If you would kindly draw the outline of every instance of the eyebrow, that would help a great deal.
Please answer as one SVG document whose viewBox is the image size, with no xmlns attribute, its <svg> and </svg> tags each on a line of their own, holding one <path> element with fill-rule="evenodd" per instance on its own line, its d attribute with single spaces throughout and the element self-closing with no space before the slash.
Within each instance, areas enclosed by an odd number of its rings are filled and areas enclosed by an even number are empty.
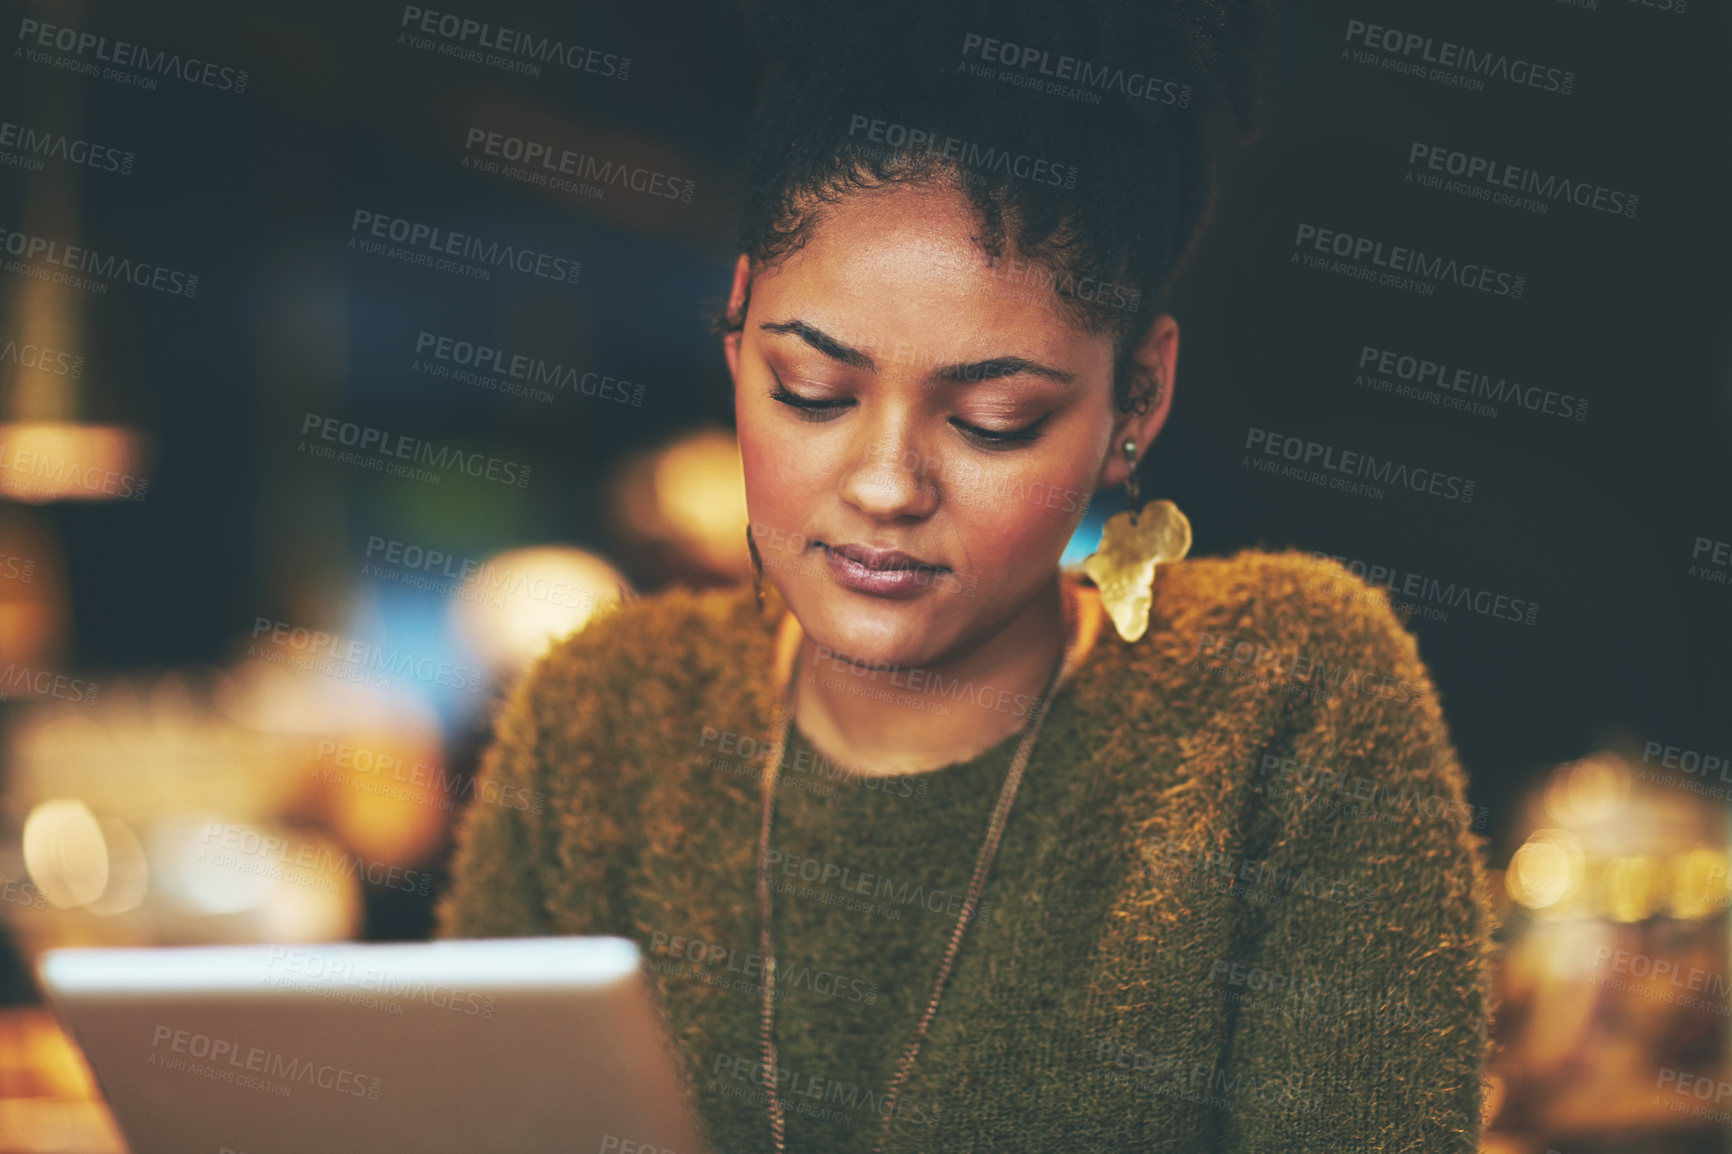
<svg viewBox="0 0 1732 1154">
<path fill-rule="evenodd" d="M 1043 377 L 1067 385 L 1075 381 L 1076 375 L 1020 356 L 1002 356 L 975 362 L 958 363 L 942 367 L 932 374 L 937 379 L 966 383 L 1001 378 L 1025 373 Z M 761 331 L 796 336 L 813 349 L 846 366 L 876 373 L 878 365 L 864 352 L 845 344 L 821 330 L 801 320 L 782 322 L 764 322 L 759 325 Z"/>
</svg>

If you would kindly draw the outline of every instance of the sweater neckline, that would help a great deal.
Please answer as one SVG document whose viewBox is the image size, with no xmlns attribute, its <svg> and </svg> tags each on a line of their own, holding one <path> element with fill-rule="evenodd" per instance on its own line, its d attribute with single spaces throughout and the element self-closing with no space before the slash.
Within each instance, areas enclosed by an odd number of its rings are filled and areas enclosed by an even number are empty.
<svg viewBox="0 0 1732 1154">
<path fill-rule="evenodd" d="M 840 763 L 829 760 L 802 730 L 796 720 L 792 726 L 790 737 L 798 740 L 799 750 L 810 754 L 813 760 L 852 784 L 870 781 L 873 786 L 881 783 L 935 781 L 940 778 L 953 778 L 967 775 L 970 770 L 997 762 L 1007 762 L 1027 727 L 1027 721 L 988 746 L 972 754 L 929 769 L 903 773 L 863 773 L 854 771 L 854 763 Z M 1050 726 L 1064 687 L 1060 687 L 1048 707 L 1046 724 Z"/>
<path fill-rule="evenodd" d="M 792 780 L 810 779 L 816 788 L 805 790 L 804 805 L 829 808 L 845 798 L 860 798 L 870 795 L 893 799 L 908 798 L 923 812 L 932 808 L 929 800 L 942 800 L 947 804 L 979 794 L 983 782 L 1001 778 L 1021 736 L 1021 729 L 973 755 L 923 772 L 898 774 L 862 773 L 853 765 L 831 761 L 795 726 L 791 735 L 790 750 L 782 772 Z M 887 804 L 886 808 L 900 811 L 901 807 Z"/>
</svg>

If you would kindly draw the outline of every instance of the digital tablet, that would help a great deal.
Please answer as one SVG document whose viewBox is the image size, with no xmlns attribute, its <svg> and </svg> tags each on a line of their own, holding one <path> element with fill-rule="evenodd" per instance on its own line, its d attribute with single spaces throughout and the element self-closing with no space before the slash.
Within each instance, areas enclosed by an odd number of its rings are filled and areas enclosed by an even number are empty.
<svg viewBox="0 0 1732 1154">
<path fill-rule="evenodd" d="M 680 1095 L 674 1054 L 660 1025 L 637 945 L 620 937 L 544 937 L 396 943 L 48 950 L 36 969 L 51 1009 L 84 1053 L 133 1154 L 377 1154 L 382 1151 L 460 1154 L 702 1154 L 690 1114 Z"/>
</svg>

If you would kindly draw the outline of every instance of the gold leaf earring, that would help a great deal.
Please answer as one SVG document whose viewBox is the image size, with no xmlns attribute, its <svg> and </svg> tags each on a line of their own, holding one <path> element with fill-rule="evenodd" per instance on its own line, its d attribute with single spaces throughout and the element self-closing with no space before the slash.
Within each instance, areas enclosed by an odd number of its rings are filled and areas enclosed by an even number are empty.
<svg viewBox="0 0 1732 1154">
<path fill-rule="evenodd" d="M 1147 630 L 1152 602 L 1152 587 L 1158 564 L 1183 559 L 1193 542 L 1189 519 L 1169 500 L 1152 501 L 1138 510 L 1135 441 L 1128 439 L 1121 445 L 1130 468 L 1125 481 L 1127 508 L 1107 519 L 1099 549 L 1084 561 L 1084 570 L 1099 589 L 1101 601 L 1120 636 L 1129 643 L 1140 639 Z"/>
</svg>

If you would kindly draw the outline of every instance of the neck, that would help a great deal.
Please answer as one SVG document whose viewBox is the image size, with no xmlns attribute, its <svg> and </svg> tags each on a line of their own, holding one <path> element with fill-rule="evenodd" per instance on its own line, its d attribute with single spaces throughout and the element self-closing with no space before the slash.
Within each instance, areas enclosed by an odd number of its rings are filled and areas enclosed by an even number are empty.
<svg viewBox="0 0 1732 1154">
<path fill-rule="evenodd" d="M 818 657 L 818 645 L 809 637 L 800 638 L 800 679 L 795 689 L 794 722 L 810 744 L 823 756 L 849 765 L 865 776 L 922 773 L 969 759 L 1026 726 L 1064 646 L 1066 637 L 1064 594 L 1056 569 L 1051 579 L 1007 625 L 981 644 L 926 666 L 869 670 Z"/>
</svg>

